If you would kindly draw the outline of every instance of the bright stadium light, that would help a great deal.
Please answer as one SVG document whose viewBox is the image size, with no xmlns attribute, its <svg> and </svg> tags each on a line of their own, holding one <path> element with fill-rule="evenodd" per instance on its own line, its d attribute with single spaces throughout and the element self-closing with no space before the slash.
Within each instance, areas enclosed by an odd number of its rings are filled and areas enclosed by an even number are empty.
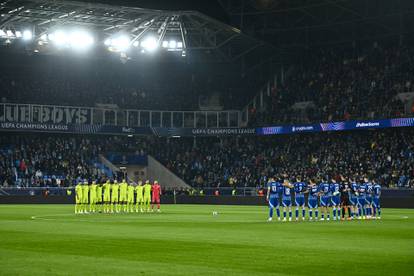
<svg viewBox="0 0 414 276">
<path fill-rule="evenodd" d="M 42 34 L 40 38 L 41 40 L 46 42 L 48 39 L 48 38 L 47 34 Z"/>
<path fill-rule="evenodd" d="M 169 42 L 167 41 L 163 41 L 162 44 L 163 49 L 164 48 L 168 48 Z"/>
<path fill-rule="evenodd" d="M 183 48 L 183 43 L 181 42 L 177 42 L 177 48 Z"/>
<path fill-rule="evenodd" d="M 68 38 L 66 34 L 62 31 L 57 31 L 54 33 L 53 40 L 52 40 L 50 36 L 49 37 L 50 41 L 51 39 L 56 45 L 61 46 L 65 45 L 68 41 Z"/>
<path fill-rule="evenodd" d="M 138 47 L 139 45 L 139 41 L 134 41 L 133 44 L 134 47 Z"/>
<path fill-rule="evenodd" d="M 33 35 L 31 31 L 29 30 L 24 30 L 23 33 L 23 40 L 26 40 L 27 41 L 32 39 Z"/>
<path fill-rule="evenodd" d="M 112 40 L 108 38 L 108 40 L 107 38 L 104 42 L 104 45 L 108 46 L 112 45 Z"/>
<path fill-rule="evenodd" d="M 169 48 L 174 49 L 177 47 L 177 42 L 175 40 L 171 40 L 170 42 L 169 40 Z"/>
<path fill-rule="evenodd" d="M 124 35 L 117 37 L 113 39 L 112 40 L 111 46 L 112 46 L 118 51 L 123 51 L 127 50 L 130 46 L 130 39 L 126 36 L 122 36 Z"/>
<path fill-rule="evenodd" d="M 0 37 L 5 37 L 6 35 L 6 33 L 2 30 L 0 28 Z"/>
<path fill-rule="evenodd" d="M 21 31 L 16 31 L 15 34 L 16 38 L 21 38 L 22 36 L 22 35 Z"/>
<path fill-rule="evenodd" d="M 68 38 L 70 46 L 75 49 L 84 49 L 88 48 L 92 46 L 94 42 L 94 38 L 89 34 L 87 32 L 81 31 L 75 31 L 71 33 L 70 34 Z"/>
<path fill-rule="evenodd" d="M 6 34 L 7 34 L 8 37 L 13 37 L 14 35 L 12 31 L 11 30 L 7 30 Z"/>
<path fill-rule="evenodd" d="M 154 51 L 158 48 L 158 44 L 157 40 L 153 37 L 148 37 L 143 41 L 141 42 L 141 46 L 146 50 L 150 52 Z"/>
</svg>

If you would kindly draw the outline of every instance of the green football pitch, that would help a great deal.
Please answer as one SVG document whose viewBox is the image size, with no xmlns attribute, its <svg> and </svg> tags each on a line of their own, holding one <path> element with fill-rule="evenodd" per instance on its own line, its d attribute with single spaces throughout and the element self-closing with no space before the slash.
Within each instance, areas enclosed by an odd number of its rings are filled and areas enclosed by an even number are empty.
<svg viewBox="0 0 414 276">
<path fill-rule="evenodd" d="M 121 275 L 389 275 L 414 275 L 414 210 L 404 209 L 383 209 L 383 216 L 381 221 L 321 222 L 266 222 L 267 208 L 263 206 L 163 205 L 163 213 L 73 215 L 73 205 L 0 205 L 0 275 L 100 275 L 104 274 Z M 218 215 L 213 216 L 212 211 L 217 211 Z"/>
</svg>

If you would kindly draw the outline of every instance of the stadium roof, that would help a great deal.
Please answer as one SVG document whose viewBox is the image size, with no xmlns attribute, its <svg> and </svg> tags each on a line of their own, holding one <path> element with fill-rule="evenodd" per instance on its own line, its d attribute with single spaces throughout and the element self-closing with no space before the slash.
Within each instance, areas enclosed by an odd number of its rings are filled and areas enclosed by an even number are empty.
<svg viewBox="0 0 414 276">
<path fill-rule="evenodd" d="M 357 41 L 365 41 L 379 40 L 390 37 L 400 37 L 414 32 L 414 0 L 255 0 L 247 1 L 219 0 L 220 4 L 230 17 L 232 25 L 237 26 L 244 32 L 257 38 L 265 40 L 280 48 L 288 50 L 296 49 L 300 50 L 314 46 L 350 43 Z"/>
<path fill-rule="evenodd" d="M 136 41 L 138 42 L 151 34 L 155 36 L 160 46 L 165 39 L 173 39 L 182 43 L 182 50 L 193 58 L 198 57 L 203 61 L 230 62 L 234 63 L 241 62 L 247 67 L 259 66 L 264 61 L 272 57 L 277 59 L 282 57 L 282 52 L 270 44 L 244 34 L 237 29 L 196 11 L 168 11 L 118 6 L 67 1 L 43 0 L 10 0 L 0 2 L 0 30 L 21 30 L 25 28 L 31 28 L 35 42 L 41 39 L 46 34 L 50 33 L 59 28 L 72 27 L 78 27 L 93 30 L 98 37 L 97 42 L 103 44 L 105 39 L 120 33 L 128 34 L 131 38 L 131 44 Z"/>
</svg>

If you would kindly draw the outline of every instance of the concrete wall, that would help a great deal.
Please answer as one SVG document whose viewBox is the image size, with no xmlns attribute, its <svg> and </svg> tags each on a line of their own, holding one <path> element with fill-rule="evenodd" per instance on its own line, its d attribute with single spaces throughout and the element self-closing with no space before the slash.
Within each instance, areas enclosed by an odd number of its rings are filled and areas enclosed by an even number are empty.
<svg viewBox="0 0 414 276">
<path fill-rule="evenodd" d="M 164 204 L 171 204 L 175 203 L 180 204 L 198 204 L 221 205 L 260 205 L 267 206 L 267 204 L 264 197 L 252 196 L 197 196 L 179 195 L 175 198 L 171 195 L 161 196 L 161 202 Z M 46 197 L 42 196 L 0 196 L 0 204 L 72 204 L 75 202 L 73 194 L 70 196 L 50 196 Z M 381 199 L 381 206 L 387 208 L 414 208 L 414 197 L 385 197 Z"/>
<path fill-rule="evenodd" d="M 148 159 L 147 176 L 150 181 L 158 180 L 163 189 L 166 188 L 185 189 L 192 188 L 182 180 L 154 158 L 148 154 Z"/>
</svg>

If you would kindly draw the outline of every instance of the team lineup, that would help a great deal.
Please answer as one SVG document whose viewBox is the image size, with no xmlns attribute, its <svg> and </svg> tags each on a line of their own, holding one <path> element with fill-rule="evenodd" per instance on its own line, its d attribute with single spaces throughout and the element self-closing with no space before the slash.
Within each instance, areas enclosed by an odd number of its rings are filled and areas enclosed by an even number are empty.
<svg viewBox="0 0 414 276">
<path fill-rule="evenodd" d="M 134 183 L 128 183 L 124 180 L 119 184 L 117 180 L 111 181 L 107 180 L 104 184 L 100 184 L 95 181 L 89 183 L 87 180 L 78 183 L 75 188 L 76 195 L 75 214 L 102 213 L 118 213 L 145 212 L 154 211 L 155 203 L 157 206 L 157 211 L 160 212 L 160 205 L 161 187 L 157 181 L 154 181 L 152 186 L 148 180 L 144 184 L 140 180 L 137 185 Z"/>
<path fill-rule="evenodd" d="M 305 220 L 306 215 L 305 194 L 307 194 L 308 217 L 310 221 L 325 220 L 330 220 L 331 214 L 330 206 L 332 209 L 332 220 L 345 220 L 346 210 L 348 213 L 347 220 L 360 219 L 381 219 L 380 199 L 381 193 L 381 186 L 373 180 L 371 181 L 365 176 L 359 184 L 356 178 L 347 180 L 342 176 L 339 184 L 334 178 L 329 182 L 326 178 L 318 184 L 316 180 L 310 179 L 307 184 L 298 177 L 292 182 L 288 180 L 286 176 L 282 176 L 278 181 L 276 177 L 268 179 L 267 200 L 269 204 L 269 216 L 268 221 L 272 221 L 274 208 L 276 209 L 278 220 L 281 220 L 280 206 L 283 206 L 283 221 L 287 221 L 286 216 L 289 211 L 289 221 L 292 221 L 292 194 L 295 202 L 295 220 L 299 220 L 301 208 L 302 220 Z M 319 219 L 319 206 L 321 209 L 321 216 Z"/>
</svg>

